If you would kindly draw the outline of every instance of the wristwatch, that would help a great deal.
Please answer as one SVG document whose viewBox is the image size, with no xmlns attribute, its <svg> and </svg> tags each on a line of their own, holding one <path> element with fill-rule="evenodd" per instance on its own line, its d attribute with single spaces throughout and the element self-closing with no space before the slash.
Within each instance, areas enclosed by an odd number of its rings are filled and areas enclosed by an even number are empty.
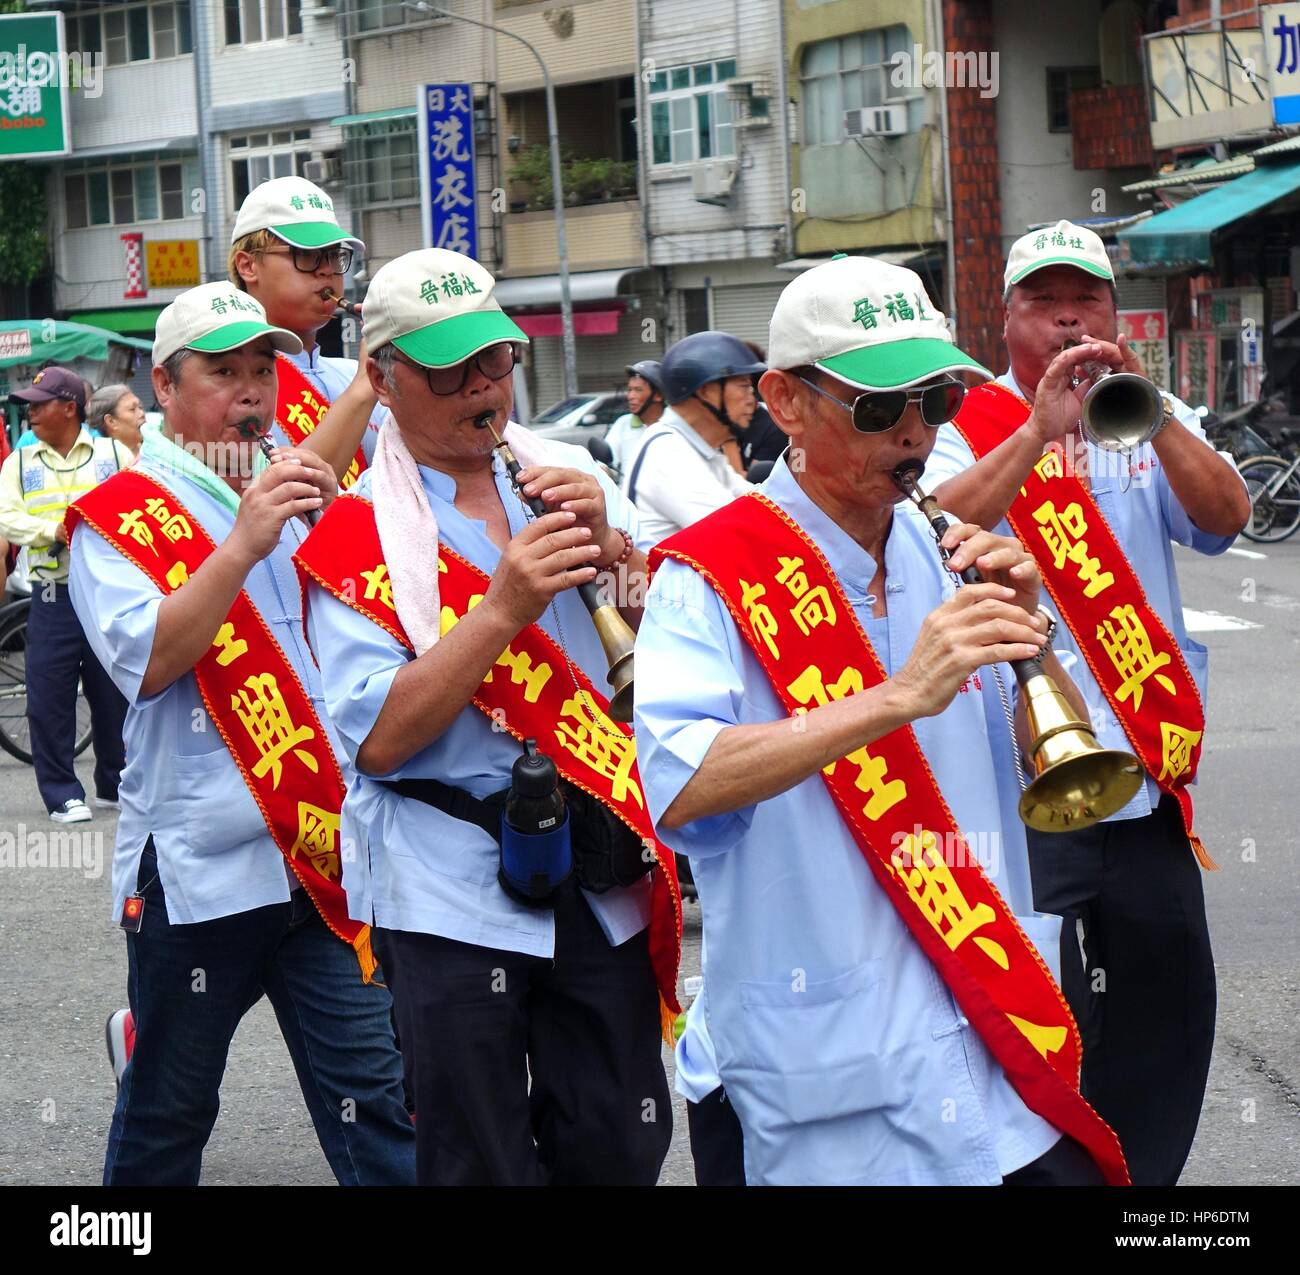
<svg viewBox="0 0 1300 1275">
<path fill-rule="evenodd" d="M 1046 635 L 1047 640 L 1043 646 L 1031 660 L 1040 665 L 1044 662 L 1047 656 L 1053 649 L 1053 641 L 1057 626 L 1056 620 L 1046 608 L 1039 606 L 1036 613 L 1045 618 L 1047 624 Z"/>
</svg>

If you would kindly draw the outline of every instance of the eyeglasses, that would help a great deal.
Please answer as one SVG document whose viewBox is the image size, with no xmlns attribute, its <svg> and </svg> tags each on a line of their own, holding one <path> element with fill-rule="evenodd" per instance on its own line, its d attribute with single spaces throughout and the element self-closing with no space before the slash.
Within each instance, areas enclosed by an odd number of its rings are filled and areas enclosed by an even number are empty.
<svg viewBox="0 0 1300 1275">
<path fill-rule="evenodd" d="M 962 405 L 966 392 L 965 383 L 948 379 L 912 390 L 871 391 L 859 395 L 849 404 L 801 375 L 800 380 L 818 393 L 850 412 L 855 430 L 865 434 L 881 433 L 893 428 L 902 418 L 910 402 L 919 402 L 923 422 L 932 429 L 952 420 Z"/>
<path fill-rule="evenodd" d="M 466 384 L 471 365 L 490 381 L 498 381 L 508 375 L 522 358 L 522 345 L 514 342 L 499 342 L 489 346 L 460 363 L 446 367 L 428 367 L 398 355 L 400 361 L 423 373 L 430 390 L 435 396 L 449 396 L 460 392 Z"/>
<path fill-rule="evenodd" d="M 285 249 L 262 249 L 264 255 L 289 255 L 296 270 L 303 273 L 315 273 L 326 263 L 334 273 L 344 274 L 350 269 L 354 256 L 353 248 L 342 245 L 334 245 L 325 248 L 317 249 L 307 249 L 296 247 L 289 247 Z"/>
</svg>

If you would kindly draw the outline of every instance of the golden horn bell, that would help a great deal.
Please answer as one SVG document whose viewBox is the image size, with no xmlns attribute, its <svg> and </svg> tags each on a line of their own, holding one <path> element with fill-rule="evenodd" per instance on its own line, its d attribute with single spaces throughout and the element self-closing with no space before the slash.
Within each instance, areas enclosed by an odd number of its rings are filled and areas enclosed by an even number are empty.
<svg viewBox="0 0 1300 1275">
<path fill-rule="evenodd" d="M 611 688 L 608 713 L 610 718 L 621 723 L 631 723 L 633 715 L 633 661 L 634 633 L 613 604 L 607 601 L 590 612 L 608 664 L 607 679 Z"/>
<path fill-rule="evenodd" d="M 1040 673 L 1022 682 L 1021 692 L 1025 699 L 1029 730 L 1033 741 L 1029 750 L 1036 776 L 1022 794 L 1018 810 L 1025 825 L 1041 832 L 1063 832 L 1086 828 L 1116 813 L 1134 797 L 1144 780 L 1143 769 L 1134 754 L 1101 747 L 1088 723 L 1080 719 L 1050 677 Z"/>
</svg>

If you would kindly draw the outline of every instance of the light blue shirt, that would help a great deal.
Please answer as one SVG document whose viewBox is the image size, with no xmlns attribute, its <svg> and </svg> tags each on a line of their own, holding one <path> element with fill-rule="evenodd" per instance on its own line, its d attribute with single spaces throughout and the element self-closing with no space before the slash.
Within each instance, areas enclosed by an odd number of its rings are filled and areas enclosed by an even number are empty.
<svg viewBox="0 0 1300 1275">
<path fill-rule="evenodd" d="M 521 752 L 518 742 L 470 704 L 439 737 L 387 776 L 356 775 L 344 806 L 344 835 L 354 840 L 358 853 L 344 858 L 343 877 L 353 918 L 382 927 L 433 934 L 467 943 L 545 957 L 554 955 L 554 922 L 551 910 L 530 908 L 513 901 L 497 884 L 498 846 L 485 831 L 416 800 L 399 797 L 377 779 L 433 778 L 482 798 L 509 786 L 511 769 Z M 398 670 L 413 658 L 408 650 L 378 626 L 313 583 L 309 587 L 309 636 L 322 668 L 327 709 L 352 762 L 377 721 Z M 420 466 L 421 478 L 443 542 L 490 576 L 501 556 L 482 521 L 469 519 L 455 507 L 455 479 L 437 470 Z M 566 590 L 537 622 L 601 690 L 608 690 L 607 663 L 586 608 L 575 590 Z M 631 887 L 586 897 L 612 946 L 642 931 L 649 921 L 650 883 L 648 876 Z M 609 522 L 636 535 L 636 515 L 582 447 L 547 442 L 553 462 L 595 474 L 603 487 Z M 525 511 L 495 453 L 493 459 L 497 488 L 513 536 L 525 527 Z M 365 471 L 354 490 L 368 499 L 372 497 L 372 471 Z M 567 669 L 559 668 L 554 676 L 568 678 Z"/>
<path fill-rule="evenodd" d="M 626 471 L 627 463 L 644 433 L 644 425 L 638 415 L 628 412 L 618 418 L 611 426 L 604 439 L 613 454 L 613 464 L 622 476 Z"/>
<path fill-rule="evenodd" d="M 1196 528 L 1174 493 L 1153 446 L 1146 443 L 1127 457 L 1087 444 L 1091 494 L 1135 571 L 1149 602 L 1178 643 L 1204 704 L 1208 687 L 1208 656 L 1206 647 L 1187 635 L 1172 547 L 1174 541 L 1209 556 L 1224 553 L 1236 537 L 1213 535 Z M 1052 644 L 1085 698 L 1096 736 L 1104 748 L 1131 751 L 1131 745 L 1081 652 L 1076 637 L 1066 625 L 1059 624 Z M 974 455 L 955 427 L 940 426 L 935 446 L 925 468 L 925 482 L 929 491 L 975 464 Z M 1162 793 L 1150 773 L 1145 784 L 1112 819 L 1142 818 L 1157 808 Z M 1177 398 L 1168 394 L 1176 419 L 1199 439 L 1206 439 L 1198 416 Z M 1022 394 L 1011 371 L 996 380 L 1017 394 Z M 1000 535 L 1013 535 L 1005 518 L 995 529 Z M 1044 607 L 1055 612 L 1050 598 L 1044 593 Z M 1236 472 L 1231 456 L 1220 454 Z"/>
<path fill-rule="evenodd" d="M 699 893 L 707 952 L 705 1017 L 723 1084 L 743 1126 L 746 1178 L 751 1184 L 994 1184 L 1051 1148 L 1060 1134 L 1024 1105 L 870 871 L 818 774 L 769 800 L 671 830 L 659 829 L 663 842 L 689 856 Z M 637 641 L 636 727 L 642 778 L 656 820 L 692 778 L 718 734 L 729 727 L 787 718 L 764 672 L 710 584 L 680 563 L 669 561 L 656 573 Z M 1034 913 L 1012 741 L 991 668 L 986 668 L 937 716 L 915 722 L 916 735 L 958 823 L 994 883 L 1052 970 L 1059 970 L 1059 919 Z M 804 494 L 782 458 L 761 490 L 795 519 L 823 551 L 887 671 L 903 667 L 923 621 L 954 589 L 924 519 L 908 505 L 898 505 L 886 547 L 887 618 L 873 619 L 867 589 L 876 571 L 871 557 Z M 1003 684 L 1014 695 L 1013 675 L 1002 665 Z"/>
<path fill-rule="evenodd" d="M 123 732 L 127 762 L 118 792 L 121 806 L 113 863 L 113 920 L 120 918 L 123 901 L 135 888 L 141 850 L 152 833 L 170 921 L 175 924 L 197 923 L 289 900 L 288 868 L 227 748 L 204 706 L 192 671 L 152 697 L 140 698 L 140 687 L 150 659 L 162 595 L 151 579 L 83 521 L 73 537 L 69 585 L 72 601 L 93 651 L 129 704 Z M 325 715 L 319 675 L 303 635 L 300 587 L 291 557 L 306 530 L 296 519 L 285 525 L 278 548 L 251 569 L 243 586 L 311 698 L 347 780 L 350 771 Z M 235 521 L 235 494 L 223 486 L 224 496 L 195 481 L 182 466 L 187 457 L 155 431 L 148 431 L 136 469 L 165 485 L 219 545 L 229 534 Z"/>
<path fill-rule="evenodd" d="M 296 355 L 288 354 L 284 355 L 304 376 L 312 385 L 332 402 L 351 384 L 356 375 L 358 364 L 356 360 L 338 357 L 322 356 L 318 346 L 310 351 L 305 350 Z M 361 446 L 367 465 L 372 464 L 380 426 L 387 415 L 387 408 L 377 403 L 371 414 L 369 422 L 361 441 Z M 287 447 L 292 445 L 278 423 L 272 425 L 271 434 L 276 445 Z"/>
</svg>

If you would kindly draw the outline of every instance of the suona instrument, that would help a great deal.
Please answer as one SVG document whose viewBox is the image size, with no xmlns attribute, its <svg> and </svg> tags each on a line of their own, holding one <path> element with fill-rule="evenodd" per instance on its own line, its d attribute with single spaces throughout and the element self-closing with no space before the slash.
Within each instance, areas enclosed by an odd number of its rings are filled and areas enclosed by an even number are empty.
<svg viewBox="0 0 1300 1275">
<path fill-rule="evenodd" d="M 1019 816 L 1027 826 L 1041 832 L 1064 832 L 1088 827 L 1120 810 L 1135 795 L 1143 781 L 1143 770 L 1137 758 L 1129 752 L 1101 748 L 1089 723 L 1078 716 L 1051 677 L 1044 673 L 1036 659 L 1013 660 L 1010 664 L 1025 700 L 1031 742 L 1028 751 L 1036 776 L 1025 786 L 1019 805 Z M 925 515 L 938 542 L 951 526 L 933 497 L 922 492 L 918 480 L 925 467 L 918 459 L 901 463 L 891 475 L 896 485 Z M 959 573 L 965 583 L 979 583 L 984 578 L 973 565 Z M 939 553 L 945 564 L 951 554 L 940 542 Z"/>
<path fill-rule="evenodd" d="M 590 613 L 607 660 L 608 668 L 607 679 L 611 687 L 608 715 L 614 720 L 625 723 L 632 721 L 634 672 L 633 659 L 634 633 L 599 584 L 594 580 L 575 586 Z M 541 517 L 551 512 L 540 498 L 525 496 L 518 476 L 522 468 L 505 441 L 493 426 L 494 412 L 486 412 L 475 418 L 476 427 L 490 429 L 498 452 L 521 499 L 536 517 Z"/>
<path fill-rule="evenodd" d="M 1092 359 L 1076 368 L 1076 386 L 1083 379 L 1092 379 L 1093 383 L 1082 401 L 1081 422 L 1085 438 L 1104 450 L 1128 452 L 1151 440 L 1173 413 L 1167 400 L 1150 380 L 1134 373 L 1116 371 L 1103 363 Z M 1078 346 L 1081 342 L 1067 337 L 1062 346 L 1062 350 Z"/>
</svg>

